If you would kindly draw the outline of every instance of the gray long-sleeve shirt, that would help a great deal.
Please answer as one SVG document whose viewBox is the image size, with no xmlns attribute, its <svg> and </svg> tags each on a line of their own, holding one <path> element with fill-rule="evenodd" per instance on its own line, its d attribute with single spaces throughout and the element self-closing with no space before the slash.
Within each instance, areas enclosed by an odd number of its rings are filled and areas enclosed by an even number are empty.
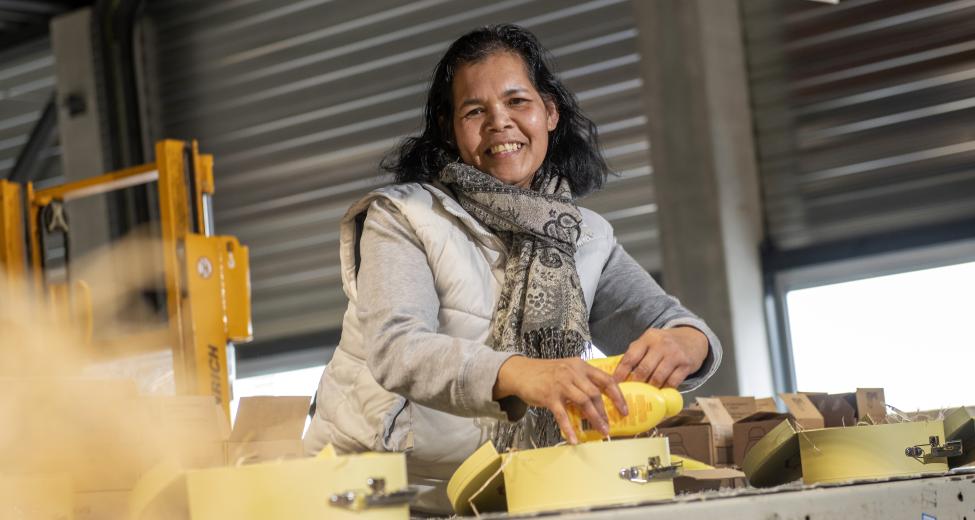
<svg viewBox="0 0 975 520">
<path fill-rule="evenodd" d="M 492 398 L 493 389 L 500 366 L 514 353 L 496 352 L 485 344 L 438 333 L 439 299 L 435 289 L 433 274 L 422 246 L 406 220 L 390 202 L 380 199 L 371 204 L 364 222 L 360 243 L 360 265 L 357 278 L 359 304 L 358 318 L 362 325 L 369 369 L 383 387 L 421 405 L 457 415 L 517 419 L 524 408 L 523 404 L 507 401 L 504 407 Z M 669 296 L 635 260 L 616 244 L 600 276 L 590 314 L 590 326 L 593 343 L 607 355 L 620 354 L 649 327 L 665 328 L 689 325 L 703 332 L 710 342 L 709 353 L 701 368 L 685 380 L 679 389 L 687 391 L 698 386 L 713 374 L 720 362 L 721 350 L 719 341 L 705 323 Z"/>
</svg>

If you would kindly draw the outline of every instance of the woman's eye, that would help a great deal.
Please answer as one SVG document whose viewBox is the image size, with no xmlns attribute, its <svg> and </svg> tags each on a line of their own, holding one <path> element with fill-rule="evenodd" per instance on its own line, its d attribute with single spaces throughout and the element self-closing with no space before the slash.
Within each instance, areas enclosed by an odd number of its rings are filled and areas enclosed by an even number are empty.
<svg viewBox="0 0 975 520">
<path fill-rule="evenodd" d="M 514 105 L 519 105 L 524 104 L 529 102 L 529 100 L 524 98 L 514 98 L 509 102 Z"/>
<path fill-rule="evenodd" d="M 464 117 L 470 117 L 478 115 L 483 112 L 483 109 L 479 108 L 475 108 L 465 113 Z"/>
</svg>

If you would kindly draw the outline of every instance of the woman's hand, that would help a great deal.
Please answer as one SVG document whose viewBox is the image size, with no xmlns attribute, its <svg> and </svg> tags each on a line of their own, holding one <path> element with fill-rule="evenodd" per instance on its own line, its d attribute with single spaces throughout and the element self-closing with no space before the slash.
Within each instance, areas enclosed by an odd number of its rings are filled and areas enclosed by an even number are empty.
<svg viewBox="0 0 975 520">
<path fill-rule="evenodd" d="M 677 387 L 686 377 L 699 369 L 706 358 L 709 348 L 708 339 L 703 333 L 692 327 L 677 327 L 666 329 L 649 328 L 636 340 L 631 343 L 613 375 L 614 379 L 619 382 L 627 380 L 645 382 L 657 387 Z"/>
<path fill-rule="evenodd" d="M 575 406 L 601 432 L 608 436 L 608 417 L 603 405 L 602 395 L 606 394 L 623 415 L 628 414 L 625 401 L 616 381 L 609 375 L 578 358 L 569 358 L 548 360 L 527 358 L 523 356 L 513 356 L 502 364 L 494 387 L 493 396 L 495 400 L 514 395 L 532 406 L 546 408 L 552 412 L 567 441 L 571 444 L 577 444 L 578 440 L 572 427 L 566 409 L 567 405 Z"/>
</svg>

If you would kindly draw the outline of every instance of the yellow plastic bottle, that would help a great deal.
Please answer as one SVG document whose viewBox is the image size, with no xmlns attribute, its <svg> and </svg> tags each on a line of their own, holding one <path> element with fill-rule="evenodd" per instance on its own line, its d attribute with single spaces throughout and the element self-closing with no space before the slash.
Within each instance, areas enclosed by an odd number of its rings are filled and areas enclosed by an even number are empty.
<svg viewBox="0 0 975 520">
<path fill-rule="evenodd" d="M 617 356 L 598 358 L 587 360 L 587 363 L 611 375 L 613 374 L 621 361 L 623 356 L 618 354 Z"/>
<path fill-rule="evenodd" d="M 609 436 L 614 437 L 631 437 L 650 430 L 666 418 L 676 415 L 683 407 L 683 399 L 679 392 L 672 388 L 659 389 L 647 383 L 626 381 L 619 385 L 629 411 L 627 416 L 621 415 L 607 395 L 602 396 L 603 404 L 608 416 Z M 583 442 L 603 439 L 603 434 L 593 425 L 574 406 L 569 406 L 567 411 L 573 428 L 579 441 Z M 590 364 L 610 374 L 615 370 L 622 356 L 589 360 Z"/>
</svg>

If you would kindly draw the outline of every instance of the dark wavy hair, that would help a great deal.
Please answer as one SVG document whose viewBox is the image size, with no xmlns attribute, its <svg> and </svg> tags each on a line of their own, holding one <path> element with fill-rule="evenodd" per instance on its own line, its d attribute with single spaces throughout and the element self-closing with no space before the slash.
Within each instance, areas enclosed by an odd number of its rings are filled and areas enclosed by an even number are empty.
<svg viewBox="0 0 975 520">
<path fill-rule="evenodd" d="M 601 188 L 610 170 L 600 152 L 596 126 L 581 110 L 575 97 L 552 72 L 547 64 L 552 58 L 532 33 L 516 25 L 504 24 L 487 26 L 471 31 L 453 42 L 435 68 L 425 108 L 424 127 L 421 135 L 404 139 L 382 162 L 381 168 L 394 174 L 397 182 L 430 182 L 436 179 L 443 167 L 457 159 L 458 153 L 454 144 L 452 82 L 457 71 L 462 65 L 479 62 L 496 52 L 511 52 L 520 56 L 524 62 L 533 85 L 543 98 L 556 104 L 559 115 L 557 126 L 549 135 L 548 152 L 541 168 L 552 168 L 568 180 L 575 196 L 582 196 Z"/>
</svg>

